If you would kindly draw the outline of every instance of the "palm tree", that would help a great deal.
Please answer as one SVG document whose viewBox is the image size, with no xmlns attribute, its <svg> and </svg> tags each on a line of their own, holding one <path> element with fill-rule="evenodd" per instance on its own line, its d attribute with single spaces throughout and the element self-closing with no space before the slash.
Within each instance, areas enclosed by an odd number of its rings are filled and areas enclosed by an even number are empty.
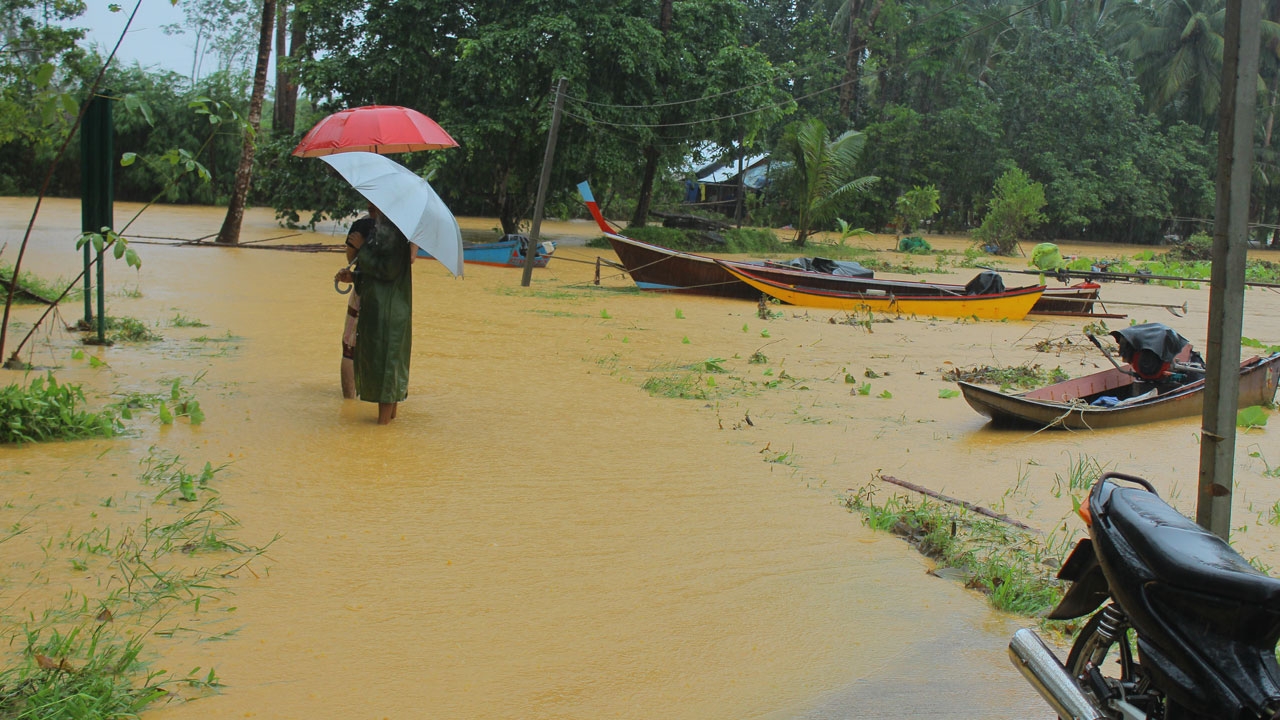
<svg viewBox="0 0 1280 720">
<path fill-rule="evenodd" d="M 804 246 L 807 238 L 816 232 L 816 226 L 833 215 L 839 201 L 876 183 L 879 178 L 874 176 L 852 178 L 858 157 L 865 143 L 865 135 L 856 131 L 847 131 L 832 141 L 828 141 L 826 125 L 816 118 L 792 125 L 779 144 L 780 153 L 792 161 L 791 177 L 792 197 L 797 214 L 795 245 Z"/>
<path fill-rule="evenodd" d="M 1183 117 L 1207 128 L 1215 122 L 1221 90 L 1221 71 L 1223 55 L 1224 0 L 1156 0 L 1147 3 L 1135 3 L 1117 9 L 1113 44 L 1128 59 L 1133 61 L 1139 83 L 1147 97 L 1150 110 L 1160 110 L 1182 99 L 1185 104 Z"/>
<path fill-rule="evenodd" d="M 858 91 L 861 80 L 862 65 L 866 57 L 866 38 L 874 34 L 877 21 L 884 7 L 884 0 L 844 0 L 837 10 L 831 26 L 834 31 L 842 34 L 845 53 L 845 62 L 843 78 L 839 92 L 839 113 L 848 120 L 854 120 L 858 107 Z"/>
</svg>

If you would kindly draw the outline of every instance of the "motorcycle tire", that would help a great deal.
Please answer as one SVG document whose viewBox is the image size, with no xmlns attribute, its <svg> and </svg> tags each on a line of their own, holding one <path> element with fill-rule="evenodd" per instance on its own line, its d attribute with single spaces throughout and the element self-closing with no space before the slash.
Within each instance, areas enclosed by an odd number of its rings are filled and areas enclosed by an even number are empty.
<svg viewBox="0 0 1280 720">
<path fill-rule="evenodd" d="M 1115 612 L 1119 618 L 1113 638 L 1099 630 L 1110 605 L 1092 616 L 1078 634 L 1067 659 L 1066 669 L 1077 681 L 1081 688 L 1108 712 L 1108 716 L 1114 720 L 1122 720 L 1126 716 L 1108 702 L 1108 698 L 1099 698 L 1087 676 L 1086 666 L 1091 662 L 1102 675 L 1103 681 L 1112 689 L 1123 688 L 1125 697 L 1133 698 L 1133 705 L 1144 713 L 1147 718 L 1169 720 L 1211 720 L 1213 719 L 1188 712 L 1185 708 L 1168 703 L 1161 692 L 1151 686 L 1141 665 L 1135 657 L 1133 644 L 1130 640 L 1130 626 L 1122 612 Z M 1119 677 L 1114 674 L 1118 665 Z"/>
</svg>

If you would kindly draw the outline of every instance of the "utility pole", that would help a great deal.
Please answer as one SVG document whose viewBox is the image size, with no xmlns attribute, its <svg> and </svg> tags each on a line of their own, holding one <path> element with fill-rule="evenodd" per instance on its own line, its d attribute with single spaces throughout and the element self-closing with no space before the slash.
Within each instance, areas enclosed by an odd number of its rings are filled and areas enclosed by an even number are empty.
<svg viewBox="0 0 1280 720">
<path fill-rule="evenodd" d="M 1205 395 L 1202 419 L 1200 462 L 1196 522 L 1227 541 L 1230 532 L 1244 291 L 1244 282 L 1248 237 L 1248 215 L 1252 162 L 1261 15 L 1259 0 L 1227 0 L 1224 35 L 1222 91 L 1219 112 L 1219 134 L 1216 214 L 1211 273 Z"/>
<path fill-rule="evenodd" d="M 535 262 L 536 250 L 539 242 L 540 230 L 555 152 L 565 92 L 567 85 L 567 78 L 561 77 L 555 87 L 555 97 L 553 113 L 544 158 L 537 195 L 529 242 L 526 252 L 522 278 L 522 287 L 529 287 Z"/>
</svg>

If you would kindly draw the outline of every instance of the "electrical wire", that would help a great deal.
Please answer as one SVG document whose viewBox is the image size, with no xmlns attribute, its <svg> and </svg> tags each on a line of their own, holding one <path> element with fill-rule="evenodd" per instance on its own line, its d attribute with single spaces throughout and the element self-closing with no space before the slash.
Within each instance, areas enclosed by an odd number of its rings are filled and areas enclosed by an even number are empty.
<svg viewBox="0 0 1280 720">
<path fill-rule="evenodd" d="M 583 116 L 566 110 L 561 111 L 567 116 L 588 124 L 623 128 L 646 129 L 687 127 L 737 118 L 779 108 L 798 101 L 843 88 L 853 81 L 845 80 L 833 85 L 783 101 L 731 114 L 694 121 L 671 123 L 616 123 Z M 601 108 L 621 110 L 656 109 L 708 100 L 758 87 L 775 81 L 769 80 L 690 100 L 675 101 L 650 105 L 613 105 L 589 101 L 565 94 L 565 100 Z M 1037 0 L 1001 18 L 981 26 L 946 43 L 929 48 L 921 56 L 928 55 L 949 47 L 1044 4 L 1048 0 Z M 962 2 L 957 2 L 952 5 L 912 24 L 908 29 L 920 26 L 959 6 Z M 865 51 L 867 46 L 863 44 L 853 52 Z M 890 66 L 884 69 L 894 69 Z"/>
</svg>

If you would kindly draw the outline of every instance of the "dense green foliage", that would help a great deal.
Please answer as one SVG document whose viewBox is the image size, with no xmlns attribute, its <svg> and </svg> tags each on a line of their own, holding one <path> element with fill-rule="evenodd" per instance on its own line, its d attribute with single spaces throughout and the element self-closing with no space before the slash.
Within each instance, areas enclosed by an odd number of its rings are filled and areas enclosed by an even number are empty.
<svg viewBox="0 0 1280 720">
<path fill-rule="evenodd" d="M 50 372 L 47 376 L 34 378 L 27 387 L 14 383 L 0 389 L 0 444 L 7 443 L 37 442 L 58 439 L 74 439 L 90 437 L 110 437 L 119 433 L 123 428 L 115 413 L 108 411 L 97 413 L 80 409 L 86 398 L 78 385 L 58 383 Z"/>
<path fill-rule="evenodd" d="M 897 201 L 915 188 L 937 189 L 935 231 L 966 231 L 981 226 L 1000 176 L 1016 167 L 1045 189 L 1044 223 L 1030 237 L 1153 243 L 1206 230 L 1213 209 L 1223 1 L 1147 0 L 1122 5 L 1072 2 L 959 4 L 936 0 L 710 0 L 633 0 L 604 4 L 574 0 L 450 3 L 439 0 L 313 0 L 290 16 L 305 19 L 305 46 L 296 65 L 305 93 L 294 133 L 262 133 L 251 203 L 272 206 L 288 224 L 306 224 L 358 210 L 361 200 L 325 166 L 289 155 L 301 134 L 328 111 L 371 103 L 414 106 L 437 119 L 461 144 L 453 150 L 399 156 L 404 163 L 427 176 L 456 214 L 495 216 L 510 233 L 531 217 L 559 77 L 568 81 L 547 207 L 549 217 L 581 214 L 573 186 L 586 178 L 614 214 L 648 207 L 651 169 L 653 208 L 678 205 L 681 182 L 692 163 L 756 152 L 795 162 L 795 129 L 820 123 L 834 139 L 856 130 L 865 143 L 850 177 L 879 177 L 879 182 L 817 202 L 799 201 L 804 167 L 777 167 L 764 193 L 747 198 L 751 224 L 799 227 L 799 236 L 844 224 L 878 230 L 904 218 Z M 209 124 L 211 114 L 229 121 L 246 114 L 247 68 L 231 60 L 242 53 L 244 27 L 210 21 L 241 0 L 195 0 L 188 21 L 218 57 L 217 71 L 201 75 L 199 49 L 190 76 L 112 67 L 104 85 L 117 102 L 117 151 L 139 159 L 119 172 L 118 199 L 222 204 L 227 198 L 240 145 L 231 125 Z M 80 31 L 63 27 L 82 10 L 77 1 L 2 0 L 10 22 L 2 28 L 8 52 L 0 65 L 0 193 L 35 194 L 101 60 L 83 49 Z M 1280 221 L 1280 161 L 1271 134 L 1280 82 L 1280 0 L 1269 0 L 1263 7 L 1253 206 L 1260 240 Z M 55 170 L 51 192 L 78 194 L 78 149 L 73 142 Z"/>
</svg>

